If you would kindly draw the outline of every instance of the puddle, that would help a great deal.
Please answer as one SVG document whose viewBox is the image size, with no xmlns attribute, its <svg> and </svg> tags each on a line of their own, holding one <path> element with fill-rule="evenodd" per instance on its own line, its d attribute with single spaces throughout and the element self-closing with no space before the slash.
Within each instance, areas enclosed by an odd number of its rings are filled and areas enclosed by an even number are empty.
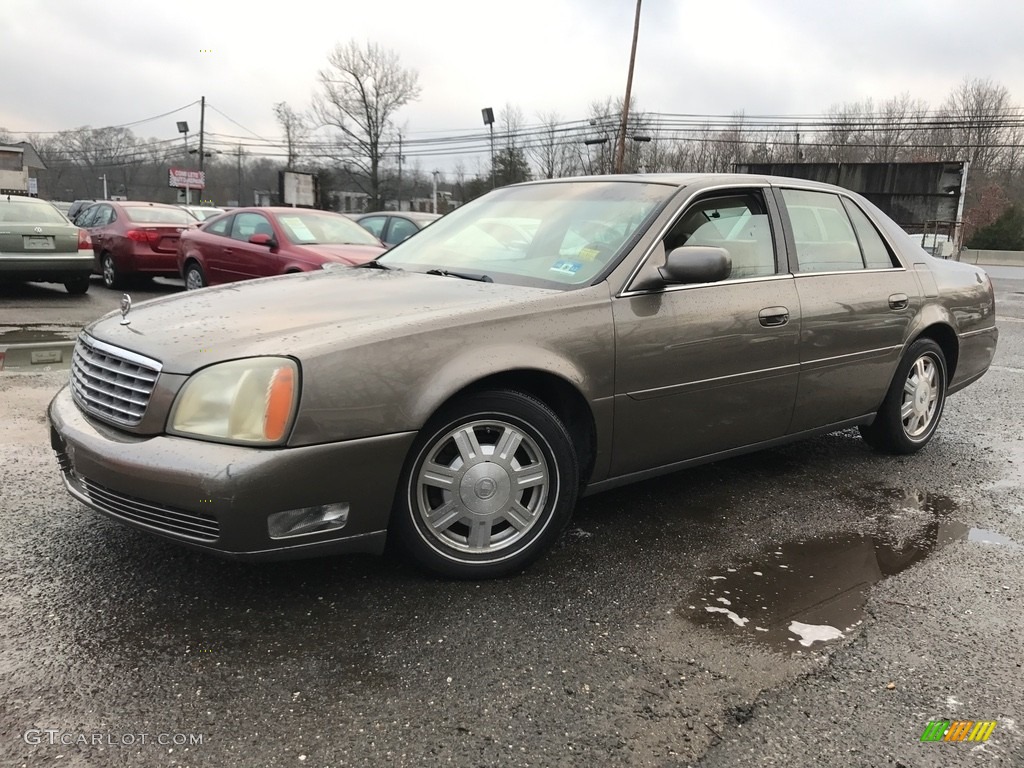
<svg viewBox="0 0 1024 768">
<path fill-rule="evenodd" d="M 1016 542 L 997 532 L 974 528 L 949 518 L 958 506 L 948 497 L 891 489 L 874 489 L 861 494 L 841 494 L 845 501 L 856 500 L 863 503 L 872 532 L 864 534 L 850 534 L 823 539 L 795 541 L 772 547 L 746 563 L 730 564 L 701 578 L 696 591 L 682 607 L 681 613 L 697 624 L 748 640 L 792 651 L 820 647 L 843 638 L 862 621 L 870 586 L 919 562 L 953 541 L 967 540 L 984 545 L 1016 547 Z"/>
<path fill-rule="evenodd" d="M 30 326 L 0 326 L 0 347 L 8 345 L 75 341 L 80 331 L 80 327 L 50 325 Z"/>
</svg>

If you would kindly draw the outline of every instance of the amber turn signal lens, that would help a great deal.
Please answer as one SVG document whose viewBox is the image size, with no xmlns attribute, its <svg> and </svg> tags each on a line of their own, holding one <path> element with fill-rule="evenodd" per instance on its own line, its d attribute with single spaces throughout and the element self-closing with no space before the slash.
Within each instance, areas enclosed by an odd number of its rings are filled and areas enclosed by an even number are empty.
<svg viewBox="0 0 1024 768">
<path fill-rule="evenodd" d="M 276 370 L 269 384 L 267 394 L 267 402 L 264 421 L 264 436 L 266 440 L 275 442 L 283 438 L 291 414 L 294 397 L 295 376 L 292 367 L 281 367 Z"/>
</svg>

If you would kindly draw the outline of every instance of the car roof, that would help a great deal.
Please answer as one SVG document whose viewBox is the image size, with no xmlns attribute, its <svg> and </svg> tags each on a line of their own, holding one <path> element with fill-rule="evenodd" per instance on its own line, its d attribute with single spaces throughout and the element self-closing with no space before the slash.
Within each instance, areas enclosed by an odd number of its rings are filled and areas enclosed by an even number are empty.
<svg viewBox="0 0 1024 768">
<path fill-rule="evenodd" d="M 412 219 L 419 219 L 423 220 L 440 218 L 442 214 L 437 214 L 428 212 L 414 211 L 373 211 L 355 214 L 349 214 L 353 217 L 357 219 L 370 216 L 381 216 L 386 215 L 404 217 Z"/>
<path fill-rule="evenodd" d="M 850 194 L 856 194 L 851 190 L 832 184 L 793 177 L 776 176 L 756 173 L 708 172 L 704 173 L 666 173 L 622 174 L 566 177 L 525 182 L 513 186 L 525 186 L 579 182 L 621 181 L 664 184 L 681 188 L 698 184 L 717 183 L 733 185 L 754 184 L 766 184 L 774 186 L 787 186 L 798 185 L 805 188 L 844 192 Z"/>
</svg>

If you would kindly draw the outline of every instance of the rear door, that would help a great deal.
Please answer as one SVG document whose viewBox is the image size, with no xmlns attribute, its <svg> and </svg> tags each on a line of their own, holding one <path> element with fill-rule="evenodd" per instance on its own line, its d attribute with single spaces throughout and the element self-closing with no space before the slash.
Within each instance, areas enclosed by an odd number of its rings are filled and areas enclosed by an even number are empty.
<svg viewBox="0 0 1024 768">
<path fill-rule="evenodd" d="M 226 216 L 189 235 L 189 239 L 194 248 L 199 252 L 203 261 L 208 283 L 216 284 L 233 280 L 227 267 L 228 258 L 225 251 L 234 247 L 235 241 L 230 238 L 229 233 L 234 216 Z"/>
<path fill-rule="evenodd" d="M 706 193 L 683 211 L 624 292 L 613 301 L 616 342 L 616 384 L 612 476 L 626 475 L 784 436 L 791 420 L 798 382 L 800 306 L 781 248 L 780 220 L 771 195 L 763 188 L 740 188 Z M 664 264 L 666 252 L 681 245 L 710 245 L 729 251 L 734 272 L 722 282 L 687 285 L 665 285 L 657 281 L 657 266 Z"/>
<path fill-rule="evenodd" d="M 876 411 L 884 397 L 903 348 L 911 321 L 920 306 L 918 287 L 912 275 L 904 269 L 877 228 L 852 198 L 826 191 L 783 188 L 778 191 L 794 262 L 794 276 L 803 319 L 800 343 L 800 376 L 795 413 L 790 429 L 792 433 L 847 421 Z"/>
</svg>

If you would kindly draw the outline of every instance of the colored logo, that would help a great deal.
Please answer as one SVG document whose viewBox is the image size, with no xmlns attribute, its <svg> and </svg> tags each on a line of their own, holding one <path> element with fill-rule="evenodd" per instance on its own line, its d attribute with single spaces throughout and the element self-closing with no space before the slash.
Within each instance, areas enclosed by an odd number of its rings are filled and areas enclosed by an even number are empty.
<svg viewBox="0 0 1024 768">
<path fill-rule="evenodd" d="M 929 722 L 920 738 L 921 742 L 957 741 L 983 742 L 988 740 L 997 725 L 997 721 L 956 721 L 942 720 Z"/>
</svg>

